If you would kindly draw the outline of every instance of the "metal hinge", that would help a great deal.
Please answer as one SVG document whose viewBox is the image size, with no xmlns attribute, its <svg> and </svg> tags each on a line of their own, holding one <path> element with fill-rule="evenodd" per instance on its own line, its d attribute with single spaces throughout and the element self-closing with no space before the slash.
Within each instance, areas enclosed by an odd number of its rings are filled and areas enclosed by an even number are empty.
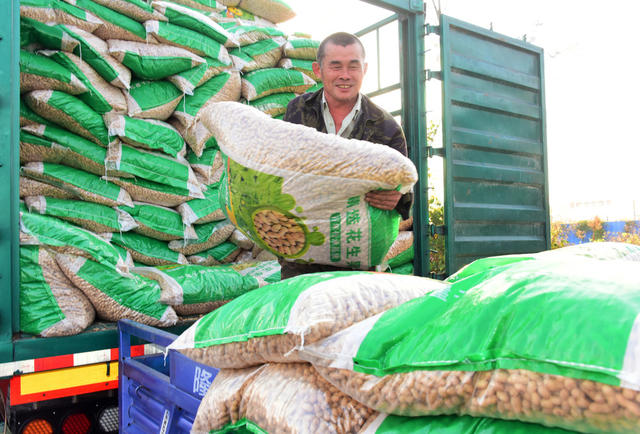
<svg viewBox="0 0 640 434">
<path fill-rule="evenodd" d="M 441 27 L 438 25 L 434 25 L 426 24 L 425 27 L 426 33 L 427 35 L 431 34 L 435 34 L 440 35 Z"/>
<path fill-rule="evenodd" d="M 436 235 L 446 235 L 446 226 L 444 225 L 439 225 L 429 224 L 429 232 L 431 236 Z"/>
<path fill-rule="evenodd" d="M 430 158 L 436 156 L 444 158 L 445 156 L 445 148 L 443 147 L 434 147 L 428 146 L 427 149 L 427 156 Z"/>
<path fill-rule="evenodd" d="M 433 79 L 442 80 L 442 76 L 441 71 L 427 70 L 426 71 L 426 79 L 429 80 Z"/>
</svg>

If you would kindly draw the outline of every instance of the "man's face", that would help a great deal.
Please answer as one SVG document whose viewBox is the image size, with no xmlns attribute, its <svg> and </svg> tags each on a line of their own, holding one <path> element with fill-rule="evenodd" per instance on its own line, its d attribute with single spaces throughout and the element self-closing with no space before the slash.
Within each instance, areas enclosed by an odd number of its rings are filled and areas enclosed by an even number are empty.
<svg viewBox="0 0 640 434">
<path fill-rule="evenodd" d="M 317 62 L 313 62 L 313 69 L 315 74 L 322 80 L 324 88 L 325 96 L 329 104 L 337 102 L 340 103 L 355 103 L 362 84 L 363 78 L 367 68 L 361 47 L 357 44 L 342 46 L 330 43 L 325 46 L 325 55 L 320 66 Z"/>
</svg>

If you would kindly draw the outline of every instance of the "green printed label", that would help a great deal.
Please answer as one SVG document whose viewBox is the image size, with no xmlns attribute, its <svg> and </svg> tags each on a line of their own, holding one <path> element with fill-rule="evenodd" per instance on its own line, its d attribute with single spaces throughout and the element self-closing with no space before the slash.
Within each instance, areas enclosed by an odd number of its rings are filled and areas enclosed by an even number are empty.
<svg viewBox="0 0 640 434">
<path fill-rule="evenodd" d="M 333 213 L 330 218 L 330 260 L 333 262 L 339 262 L 341 259 L 341 217 L 340 213 Z"/>
</svg>

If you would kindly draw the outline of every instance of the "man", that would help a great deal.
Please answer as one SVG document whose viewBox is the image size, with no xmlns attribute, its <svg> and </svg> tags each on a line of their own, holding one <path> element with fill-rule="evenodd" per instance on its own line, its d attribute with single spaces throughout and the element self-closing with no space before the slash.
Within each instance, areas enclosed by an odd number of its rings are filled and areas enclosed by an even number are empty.
<svg viewBox="0 0 640 434">
<path fill-rule="evenodd" d="M 319 131 L 344 137 L 363 140 L 386 145 L 407 156 L 407 146 L 403 131 L 391 115 L 376 105 L 366 96 L 360 93 L 363 79 L 367 69 L 364 46 L 357 37 L 349 33 L 339 32 L 329 36 L 320 43 L 317 55 L 317 61 L 312 64 L 314 73 L 321 79 L 324 88 L 312 93 L 304 94 L 292 100 L 288 105 L 284 120 L 293 123 L 301 124 L 314 128 Z M 397 209 L 404 218 L 408 218 L 412 199 L 412 194 L 403 195 L 396 190 L 380 190 L 368 192 L 364 198 L 371 206 L 385 210 Z M 282 279 L 295 275 L 318 271 L 339 270 L 335 267 L 318 265 L 295 264 L 288 262 L 283 264 Z"/>
</svg>

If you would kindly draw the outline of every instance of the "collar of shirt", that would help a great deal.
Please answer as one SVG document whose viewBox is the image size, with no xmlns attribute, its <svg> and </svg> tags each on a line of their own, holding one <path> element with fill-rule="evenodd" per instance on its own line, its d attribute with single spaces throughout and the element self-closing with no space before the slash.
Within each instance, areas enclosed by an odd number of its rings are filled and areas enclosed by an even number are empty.
<svg viewBox="0 0 640 434">
<path fill-rule="evenodd" d="M 349 135 L 353 129 L 357 116 L 361 110 L 361 104 L 362 98 L 360 92 L 354 106 L 350 113 L 346 116 L 342 122 L 340 130 L 336 131 L 335 123 L 329 109 L 324 93 L 323 91 L 322 96 L 323 117 L 328 134 L 333 134 L 348 138 Z"/>
</svg>

